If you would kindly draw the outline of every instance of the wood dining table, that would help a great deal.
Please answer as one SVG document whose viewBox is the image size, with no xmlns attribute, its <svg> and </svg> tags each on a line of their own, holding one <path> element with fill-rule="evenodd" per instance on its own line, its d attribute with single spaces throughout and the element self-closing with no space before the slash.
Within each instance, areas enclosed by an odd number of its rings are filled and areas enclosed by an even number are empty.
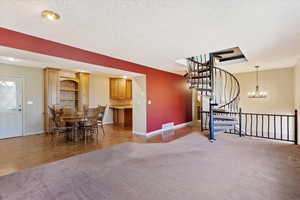
<svg viewBox="0 0 300 200">
<path fill-rule="evenodd" d="M 78 141 L 80 138 L 80 131 L 78 131 L 78 129 L 80 126 L 80 124 L 79 123 L 84 121 L 89 117 L 87 117 L 81 112 L 77 112 L 79 113 L 69 113 L 61 114 L 60 117 L 62 120 L 64 122 L 70 126 L 70 124 L 73 128 L 72 131 L 72 135 L 68 135 L 67 139 L 70 141 Z"/>
<path fill-rule="evenodd" d="M 78 127 L 80 127 L 80 124 L 78 123 L 82 122 L 87 121 L 85 120 L 96 118 L 93 116 L 87 116 L 82 113 L 83 112 L 80 112 L 76 113 L 70 113 L 61 114 L 60 117 L 63 121 L 63 122 L 68 123 L 68 124 L 73 126 L 73 130 L 72 133 L 74 136 L 75 137 L 68 136 L 68 140 L 74 141 L 78 141 L 79 140 L 80 132 L 78 132 Z"/>
<path fill-rule="evenodd" d="M 60 115 L 60 117 L 64 122 L 73 123 L 77 123 L 81 121 L 83 121 L 87 118 L 86 117 L 83 113 L 79 112 L 80 113 L 64 114 Z"/>
</svg>

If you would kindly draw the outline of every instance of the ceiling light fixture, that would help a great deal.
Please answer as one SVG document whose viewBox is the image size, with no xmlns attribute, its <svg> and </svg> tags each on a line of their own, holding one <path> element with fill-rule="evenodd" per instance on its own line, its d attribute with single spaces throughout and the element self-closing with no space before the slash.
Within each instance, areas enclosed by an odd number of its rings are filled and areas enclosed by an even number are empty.
<svg viewBox="0 0 300 200">
<path fill-rule="evenodd" d="M 0 59 L 13 62 L 17 60 L 16 59 L 12 57 L 0 56 Z"/>
<path fill-rule="evenodd" d="M 10 61 L 14 62 L 16 59 L 12 57 L 7 57 L 7 60 Z"/>
<path fill-rule="evenodd" d="M 123 76 L 123 79 L 127 79 L 127 76 Z"/>
<path fill-rule="evenodd" d="M 52 21 L 60 19 L 60 15 L 50 10 L 43 10 L 41 14 L 43 18 L 47 18 L 47 19 Z"/>
<path fill-rule="evenodd" d="M 259 90 L 258 77 L 259 66 L 255 66 L 256 70 L 256 87 L 255 91 L 249 92 L 248 93 L 248 98 L 266 98 L 268 94 L 266 93 L 268 92 L 262 91 Z"/>
</svg>

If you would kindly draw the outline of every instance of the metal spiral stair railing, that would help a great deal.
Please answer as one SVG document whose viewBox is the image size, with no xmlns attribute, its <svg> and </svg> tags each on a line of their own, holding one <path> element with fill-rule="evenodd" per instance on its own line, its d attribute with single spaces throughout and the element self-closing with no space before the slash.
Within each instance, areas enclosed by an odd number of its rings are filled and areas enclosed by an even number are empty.
<svg viewBox="0 0 300 200">
<path fill-rule="evenodd" d="M 222 87 L 223 89 L 224 87 L 225 92 L 219 92 L 219 94 L 218 98 L 214 97 L 214 102 L 215 104 L 219 104 L 217 108 L 223 109 L 227 111 L 237 111 L 240 98 L 240 85 L 236 77 L 232 74 L 227 71 L 224 70 L 217 67 L 214 67 L 214 74 L 215 72 L 214 78 L 216 82 L 218 77 L 218 73 L 222 81 L 222 75 L 225 75 L 225 83 L 223 88 L 223 84 L 219 85 L 215 83 L 215 89 L 216 91 L 216 87 L 220 86 L 221 87 L 221 91 L 223 91 Z M 229 81 L 230 83 L 228 90 L 228 95 L 227 92 L 227 87 Z M 222 102 L 222 100 L 223 99 L 226 101 Z M 216 96 L 218 92 L 215 92 Z M 229 96 L 228 98 L 226 97 Z"/>
<path fill-rule="evenodd" d="M 187 64 L 188 72 L 186 76 L 191 89 L 196 89 L 199 95 L 209 97 L 210 101 L 209 111 L 210 113 L 210 137 L 211 141 L 215 140 L 215 133 L 220 132 L 224 132 L 230 129 L 234 129 L 237 124 L 237 119 L 236 119 L 227 113 L 238 111 L 238 107 L 240 96 L 240 85 L 238 81 L 234 75 L 220 68 L 215 66 L 215 63 L 218 57 L 218 56 L 211 54 L 207 55 L 201 55 L 196 57 L 192 57 L 187 59 Z"/>
</svg>

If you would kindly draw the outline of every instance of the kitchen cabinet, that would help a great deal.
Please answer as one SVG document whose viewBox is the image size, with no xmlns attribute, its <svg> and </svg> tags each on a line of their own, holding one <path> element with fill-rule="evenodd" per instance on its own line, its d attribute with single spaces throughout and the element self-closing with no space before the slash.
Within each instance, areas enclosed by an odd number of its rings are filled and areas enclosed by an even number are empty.
<svg viewBox="0 0 300 200">
<path fill-rule="evenodd" d="M 110 99 L 119 100 L 128 100 L 132 99 L 132 81 L 127 79 L 119 78 L 110 78 Z"/>
<path fill-rule="evenodd" d="M 132 81 L 130 80 L 126 80 L 126 94 L 125 92 L 126 99 L 132 99 Z"/>
</svg>

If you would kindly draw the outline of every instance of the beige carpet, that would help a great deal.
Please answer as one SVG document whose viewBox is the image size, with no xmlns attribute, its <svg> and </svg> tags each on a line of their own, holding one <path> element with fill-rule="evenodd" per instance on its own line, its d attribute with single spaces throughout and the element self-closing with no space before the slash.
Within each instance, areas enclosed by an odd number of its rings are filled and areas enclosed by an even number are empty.
<svg viewBox="0 0 300 200">
<path fill-rule="evenodd" d="M 210 144 L 206 138 L 198 133 L 194 133 L 170 143 L 164 144 L 146 144 L 126 143 L 109 148 L 73 157 L 35 168 L 0 177 L 0 199 L 41 200 L 59 199 L 66 200 L 83 200 L 87 199 L 98 200 L 213 200 L 300 200 L 300 149 L 297 145 L 273 143 L 269 141 L 229 135 L 219 135 L 216 144 Z"/>
</svg>

